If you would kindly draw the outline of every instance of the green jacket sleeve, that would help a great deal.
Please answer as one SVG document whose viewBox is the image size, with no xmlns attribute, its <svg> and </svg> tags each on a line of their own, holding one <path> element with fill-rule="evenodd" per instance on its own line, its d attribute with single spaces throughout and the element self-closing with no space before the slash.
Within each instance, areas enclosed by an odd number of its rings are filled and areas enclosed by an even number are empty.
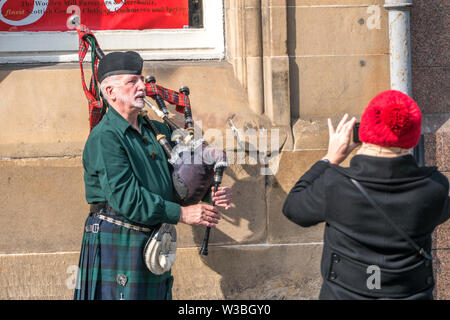
<svg viewBox="0 0 450 320">
<path fill-rule="evenodd" d="M 160 223 L 168 223 L 175 224 L 179 221 L 180 215 L 180 205 L 170 201 L 165 200 L 159 195 L 152 193 L 141 185 L 132 170 L 124 147 L 121 144 L 118 137 L 112 132 L 106 131 L 100 135 L 96 135 L 88 146 L 91 155 L 96 155 L 89 158 L 90 164 L 97 171 L 101 187 L 109 204 L 112 208 L 132 221 L 146 225 L 154 225 Z"/>
</svg>

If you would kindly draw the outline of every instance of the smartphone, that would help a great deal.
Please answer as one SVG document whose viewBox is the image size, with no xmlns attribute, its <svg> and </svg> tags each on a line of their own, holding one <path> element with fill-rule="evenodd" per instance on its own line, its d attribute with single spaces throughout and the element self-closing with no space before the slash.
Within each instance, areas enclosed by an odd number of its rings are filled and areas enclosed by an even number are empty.
<svg viewBox="0 0 450 320">
<path fill-rule="evenodd" d="M 361 141 L 359 139 L 359 130 L 360 122 L 356 122 L 353 128 L 353 142 L 356 143 L 361 143 Z"/>
</svg>

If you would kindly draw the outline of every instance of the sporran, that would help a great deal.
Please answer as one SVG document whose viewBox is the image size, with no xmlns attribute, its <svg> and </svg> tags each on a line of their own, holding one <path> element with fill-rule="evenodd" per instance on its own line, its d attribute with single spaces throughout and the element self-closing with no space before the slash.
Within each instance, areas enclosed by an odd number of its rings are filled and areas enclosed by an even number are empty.
<svg viewBox="0 0 450 320">
<path fill-rule="evenodd" d="M 159 228 L 154 231 L 148 240 L 144 248 L 143 255 L 146 266 L 154 275 L 160 275 L 170 270 L 175 260 L 177 245 L 177 237 L 176 230 L 173 224 L 163 223 Z"/>
</svg>

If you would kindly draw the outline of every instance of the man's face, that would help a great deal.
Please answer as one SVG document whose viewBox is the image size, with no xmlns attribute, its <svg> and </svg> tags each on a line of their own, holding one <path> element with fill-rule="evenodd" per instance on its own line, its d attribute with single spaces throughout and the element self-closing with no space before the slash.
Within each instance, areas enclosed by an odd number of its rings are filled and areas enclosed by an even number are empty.
<svg viewBox="0 0 450 320">
<path fill-rule="evenodd" d="M 144 81 L 144 77 L 141 75 L 122 75 L 120 80 L 122 84 L 118 88 L 117 97 L 121 102 L 129 106 L 135 107 L 140 109 L 144 108 L 144 101 L 143 99 L 146 95 L 146 87 Z"/>
</svg>

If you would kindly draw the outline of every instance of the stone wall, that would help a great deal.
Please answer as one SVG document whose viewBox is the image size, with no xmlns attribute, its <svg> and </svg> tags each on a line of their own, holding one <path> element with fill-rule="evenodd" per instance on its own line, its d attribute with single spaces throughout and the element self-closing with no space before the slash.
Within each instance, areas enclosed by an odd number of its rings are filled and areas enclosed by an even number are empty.
<svg viewBox="0 0 450 320">
<path fill-rule="evenodd" d="M 233 187 L 234 206 L 228 211 L 222 210 L 223 218 L 217 229 L 212 231 L 208 256 L 199 256 L 198 251 L 203 238 L 204 228 L 178 224 L 179 246 L 173 272 L 175 279 L 173 294 L 175 299 L 316 299 L 321 285 L 319 268 L 322 250 L 323 224 L 304 229 L 288 221 L 281 213 L 281 207 L 288 192 L 296 181 L 312 164 L 326 153 L 328 134 L 325 118 L 331 117 L 335 123 L 347 112 L 359 118 L 370 99 L 379 92 L 389 88 L 389 53 L 387 15 L 382 0 L 225 0 L 226 61 L 184 61 L 146 62 L 144 68 L 145 75 L 155 75 L 157 82 L 175 90 L 182 85 L 190 86 L 194 119 L 201 122 L 204 131 L 213 128 L 225 133 L 230 118 L 238 129 L 253 129 L 257 132 L 279 129 L 279 154 L 273 158 L 277 171 L 272 175 L 261 175 L 261 162 L 234 163 L 226 170 L 223 185 Z M 81 160 L 82 149 L 89 132 L 87 105 L 80 83 L 78 64 L 0 66 L 0 128 L 0 222 L 0 299 L 71 299 L 83 228 L 88 208 L 85 202 Z M 426 138 L 433 140 L 434 155 L 444 154 L 448 135 L 448 127 L 441 124 Z M 446 71 L 430 67 L 425 63 L 418 72 L 427 75 Z M 371 6 L 379 6 L 380 28 L 373 26 L 374 13 Z M 436 157 L 434 161 L 448 172 L 448 157 Z M 436 98 L 435 110 L 448 110 L 448 106 Z M 443 263 L 439 268 L 445 270 L 444 250 L 434 250 Z M 236 150 L 237 146 L 228 146 L 228 151 Z"/>
<path fill-rule="evenodd" d="M 449 160 L 450 148 L 450 96 L 450 58 L 448 53 L 450 49 L 449 38 L 450 33 L 449 16 L 450 3 L 445 1 L 429 0 L 415 0 L 411 13 L 411 38 L 413 89 L 413 97 L 421 108 L 424 115 L 424 123 L 423 130 L 425 138 L 425 159 L 427 165 L 437 166 L 440 171 L 450 178 L 450 164 Z M 438 227 L 433 236 L 433 247 L 434 269 L 436 283 L 435 298 L 445 300 L 450 299 L 450 247 L 449 243 L 450 235 L 450 221 Z"/>
</svg>

